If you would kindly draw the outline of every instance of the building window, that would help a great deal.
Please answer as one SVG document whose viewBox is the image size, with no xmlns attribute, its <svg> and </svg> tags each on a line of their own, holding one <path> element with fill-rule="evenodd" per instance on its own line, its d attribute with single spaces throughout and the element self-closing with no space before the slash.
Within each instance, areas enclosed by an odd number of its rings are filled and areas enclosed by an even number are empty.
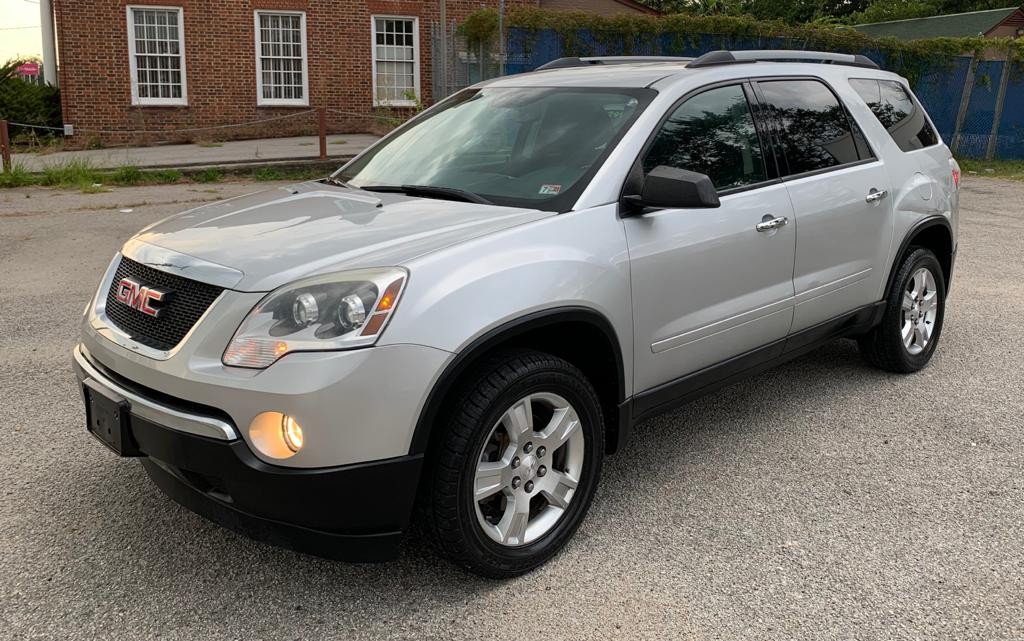
<svg viewBox="0 0 1024 641">
<path fill-rule="evenodd" d="M 127 6 L 127 15 L 132 97 L 132 104 L 143 105 L 187 105 L 185 67 L 183 17 L 181 8 L 167 7 Z"/>
<path fill-rule="evenodd" d="M 255 15 L 257 82 L 257 105 L 290 105 L 305 106 L 309 104 L 308 91 L 305 14 L 301 12 L 271 12 L 257 11 Z"/>
<path fill-rule="evenodd" d="M 409 17 L 374 16 L 372 20 L 373 24 L 374 59 L 373 78 L 374 104 L 388 106 L 414 106 L 419 98 L 419 49 L 418 18 Z"/>
</svg>

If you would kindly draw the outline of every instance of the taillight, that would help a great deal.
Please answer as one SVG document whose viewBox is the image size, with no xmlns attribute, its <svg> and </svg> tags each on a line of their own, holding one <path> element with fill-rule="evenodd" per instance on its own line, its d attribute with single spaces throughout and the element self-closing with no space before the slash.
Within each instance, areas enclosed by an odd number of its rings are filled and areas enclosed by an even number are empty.
<svg viewBox="0 0 1024 641">
<path fill-rule="evenodd" d="M 954 159 L 954 161 L 951 161 L 951 168 L 952 178 L 955 188 L 959 189 L 959 185 L 961 177 L 961 171 L 959 166 Z"/>
</svg>

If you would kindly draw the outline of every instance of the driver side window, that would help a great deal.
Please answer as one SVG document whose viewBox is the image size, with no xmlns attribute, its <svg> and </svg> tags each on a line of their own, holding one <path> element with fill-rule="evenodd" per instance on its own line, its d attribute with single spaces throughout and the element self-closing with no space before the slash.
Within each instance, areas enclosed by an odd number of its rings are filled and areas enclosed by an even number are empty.
<svg viewBox="0 0 1024 641">
<path fill-rule="evenodd" d="M 689 99 L 674 111 L 662 126 L 642 163 L 645 174 L 661 164 L 697 172 L 708 175 L 718 192 L 765 181 L 767 177 L 763 153 L 750 109 L 741 85 L 733 85 L 708 90 Z"/>
</svg>

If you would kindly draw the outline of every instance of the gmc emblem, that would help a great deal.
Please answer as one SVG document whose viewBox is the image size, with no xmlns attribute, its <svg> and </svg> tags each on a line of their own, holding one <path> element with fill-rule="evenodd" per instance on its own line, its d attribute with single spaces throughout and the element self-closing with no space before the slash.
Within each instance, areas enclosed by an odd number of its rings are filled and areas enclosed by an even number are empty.
<svg viewBox="0 0 1024 641">
<path fill-rule="evenodd" d="M 123 278 L 117 283 L 115 296 L 118 301 L 136 310 L 153 317 L 159 317 L 162 310 L 153 304 L 157 303 L 166 302 L 171 292 L 153 287 L 145 286 L 131 278 Z"/>
</svg>

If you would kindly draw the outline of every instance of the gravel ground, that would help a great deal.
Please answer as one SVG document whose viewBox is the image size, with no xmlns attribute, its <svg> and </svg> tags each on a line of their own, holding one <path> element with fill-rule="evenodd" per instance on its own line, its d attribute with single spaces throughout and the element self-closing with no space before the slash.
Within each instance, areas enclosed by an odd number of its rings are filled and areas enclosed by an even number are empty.
<svg viewBox="0 0 1024 641">
<path fill-rule="evenodd" d="M 1021 339 L 1024 335 L 1024 184 L 972 177 L 966 181 L 957 269 L 941 346 L 929 368 L 914 376 L 892 376 L 867 368 L 851 341 L 840 342 L 640 426 L 629 450 L 612 458 L 587 521 L 562 556 L 526 578 L 493 583 L 462 574 L 413 541 L 398 562 L 370 567 L 329 562 L 258 544 L 208 523 L 159 494 L 137 463 L 117 460 L 87 435 L 69 363 L 80 313 L 116 247 L 139 227 L 196 202 L 252 191 L 246 184 L 132 188 L 92 196 L 39 189 L 0 192 L 0 391 L 14 421 L 0 436 L 0 638 L 189 639 L 596 639 L 1023 639 L 1024 635 L 1024 467 Z"/>
</svg>

